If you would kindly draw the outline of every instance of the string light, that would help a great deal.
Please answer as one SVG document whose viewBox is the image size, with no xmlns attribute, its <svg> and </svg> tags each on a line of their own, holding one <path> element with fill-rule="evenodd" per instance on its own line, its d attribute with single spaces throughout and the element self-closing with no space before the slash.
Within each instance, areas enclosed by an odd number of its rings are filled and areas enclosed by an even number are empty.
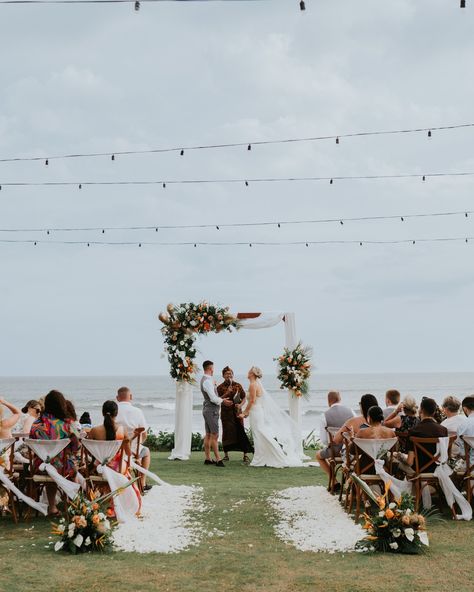
<svg viewBox="0 0 474 592">
<path fill-rule="evenodd" d="M 136 2 L 135 0 L 134 9 L 135 11 L 139 11 L 140 9 L 140 2 L 137 0 Z"/>
<path fill-rule="evenodd" d="M 259 183 L 304 182 L 320 182 L 332 181 L 382 180 L 421 178 L 419 173 L 401 173 L 397 174 L 348 175 L 328 177 L 315 177 L 311 176 L 295 177 L 266 177 L 246 179 L 238 178 L 179 179 L 169 180 L 141 180 L 81 181 L 82 186 L 137 186 L 162 185 L 191 185 L 214 184 L 236 184 Z M 4 182 L 2 187 L 57 187 L 78 186 L 78 181 L 61 181 L 25 182 Z M 463 171 L 461 172 L 435 172 L 422 175 L 422 182 L 430 178 L 469 177 L 474 176 L 474 171 Z"/>
<path fill-rule="evenodd" d="M 463 211 L 429 212 L 406 214 L 361 216 L 357 217 L 287 220 L 244 222 L 231 222 L 220 224 L 220 223 L 164 225 L 144 226 L 77 227 L 37 228 L 0 228 L 0 232 L 6 233 L 45 232 L 82 232 L 95 231 L 103 234 L 107 231 L 147 231 L 197 229 L 209 229 L 214 228 L 218 230 L 225 228 L 262 227 L 267 227 L 276 226 L 280 228 L 284 225 L 289 226 L 307 224 L 328 224 L 333 223 L 342 225 L 346 222 L 361 222 L 378 221 L 399 220 L 403 223 L 406 219 L 447 217 L 460 216 L 468 218 L 470 214 L 474 214 L 474 210 Z"/>
<path fill-rule="evenodd" d="M 238 242 L 164 242 L 143 241 L 141 242 L 131 241 L 69 241 L 43 240 L 32 240 L 0 239 L 0 244 L 41 244 L 56 245 L 119 246 L 141 246 L 145 245 L 166 247 L 185 246 L 191 246 L 195 247 L 200 246 L 220 247 L 227 246 L 247 246 L 251 247 L 258 246 L 283 246 L 287 247 L 292 246 L 329 245 L 397 245 L 423 243 L 435 243 L 462 242 L 466 243 L 474 239 L 474 236 L 462 237 L 445 237 L 414 239 L 374 240 L 328 240 L 306 241 L 274 241 Z"/>
<path fill-rule="evenodd" d="M 140 155 L 187 151 L 236 148 L 247 146 L 248 151 L 252 151 L 252 146 L 259 145 L 259 146 L 335 140 L 338 145 L 341 138 L 348 138 L 425 133 L 437 131 L 449 131 L 474 127 L 474 123 L 465 123 L 463 124 L 447 125 L 387 130 L 362 131 L 337 134 L 302 137 L 290 137 L 271 140 L 257 140 L 250 142 L 232 142 L 213 144 L 204 144 L 135 150 L 77 153 L 72 153 L 56 155 L 23 157 L 8 157 L 0 158 L 0 162 L 38 161 L 64 159 L 88 158 L 110 156 L 113 161 L 118 156 Z M 74 0 L 75 4 L 79 0 Z"/>
<path fill-rule="evenodd" d="M 299 4 L 300 8 L 301 11 L 305 11 L 306 9 L 305 3 L 304 0 L 301 0 Z"/>
</svg>

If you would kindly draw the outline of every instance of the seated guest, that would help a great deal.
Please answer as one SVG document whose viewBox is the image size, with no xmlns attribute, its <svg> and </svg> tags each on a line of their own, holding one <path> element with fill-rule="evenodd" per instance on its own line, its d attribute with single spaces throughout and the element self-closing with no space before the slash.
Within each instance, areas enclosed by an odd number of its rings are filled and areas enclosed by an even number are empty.
<svg viewBox="0 0 474 592">
<path fill-rule="evenodd" d="M 123 427 L 125 433 L 130 440 L 134 437 L 134 431 L 138 428 L 145 428 L 141 435 L 141 442 L 145 441 L 147 435 L 146 431 L 148 427 L 143 412 L 132 404 L 133 396 L 131 390 L 127 387 L 122 387 L 117 390 L 118 414 L 116 420 L 117 424 Z M 144 469 L 149 469 L 151 459 L 148 447 L 141 445 L 139 454 L 140 458 L 136 460 L 138 461 Z M 143 491 L 148 491 L 152 487 L 146 484 L 146 475 L 141 475 L 141 482 Z"/>
<path fill-rule="evenodd" d="M 464 424 L 459 427 L 457 433 L 459 437 L 464 435 L 470 437 L 474 436 L 474 396 L 470 396 L 463 399 L 462 404 L 462 408 L 465 415 L 467 419 Z M 470 461 L 471 465 L 474 465 L 474 451 L 471 447 L 470 452 Z M 461 440 L 456 441 L 462 450 L 465 447 Z"/>
<path fill-rule="evenodd" d="M 453 396 L 448 396 L 443 400 L 442 407 L 443 414 L 447 417 L 440 424 L 447 428 L 448 432 L 457 432 L 460 427 L 466 422 L 466 417 L 460 414 L 461 406 L 461 401 Z"/>
<path fill-rule="evenodd" d="M 375 439 L 373 440 L 394 438 L 395 435 L 393 430 L 382 425 L 384 420 L 383 411 L 379 406 L 372 406 L 368 411 L 368 421 L 369 427 L 361 429 L 356 433 L 356 437 L 362 439 Z M 359 458 L 360 466 L 362 470 L 372 463 L 372 459 L 365 453 L 361 453 Z M 375 467 L 372 467 L 371 473 L 375 473 Z"/>
<path fill-rule="evenodd" d="M 12 429 L 17 423 L 21 415 L 21 411 L 14 405 L 8 402 L 4 399 L 0 397 L 0 438 L 12 438 Z M 4 406 L 11 412 L 11 415 L 7 417 L 4 417 Z"/>
<path fill-rule="evenodd" d="M 92 423 L 91 418 L 89 412 L 84 412 L 81 416 L 79 420 L 82 429 L 91 428 L 92 428 Z"/>
<path fill-rule="evenodd" d="M 103 424 L 91 428 L 87 435 L 88 439 L 105 441 L 110 440 L 125 440 L 125 452 L 128 456 L 130 453 L 130 441 L 122 426 L 116 423 L 118 412 L 118 404 L 114 401 L 105 401 L 102 407 Z M 120 460 L 120 453 L 117 453 L 116 457 L 111 461 L 111 465 L 114 470 L 120 470 L 118 463 Z"/>
<path fill-rule="evenodd" d="M 383 411 L 384 417 L 385 419 L 395 411 L 400 402 L 400 398 L 401 396 L 399 391 L 394 389 L 386 391 L 385 399 L 386 407 Z"/>
<path fill-rule="evenodd" d="M 37 400 L 29 400 L 26 404 L 21 410 L 23 415 L 15 426 L 14 431 L 23 434 L 29 434 L 32 425 L 35 420 L 38 419 L 39 415 L 41 412 L 41 408 Z"/>
<path fill-rule="evenodd" d="M 407 396 L 404 399 L 392 413 L 385 419 L 384 424 L 387 427 L 395 429 L 399 432 L 406 433 L 408 432 L 420 422 L 419 418 L 417 415 L 417 404 L 414 398 Z M 406 454 L 408 451 L 408 439 L 405 437 L 399 436 L 399 448 L 401 453 Z"/>
<path fill-rule="evenodd" d="M 352 410 L 342 405 L 340 393 L 336 391 L 330 391 L 327 396 L 328 405 L 329 409 L 322 415 L 320 429 L 320 440 L 326 447 L 316 453 L 316 458 L 319 463 L 321 468 L 325 471 L 328 476 L 330 475 L 330 467 L 327 459 L 331 458 L 333 453 L 337 456 L 342 448 L 342 444 L 334 445 L 332 451 L 328 444 L 328 440 L 326 428 L 340 428 L 348 420 L 355 416 Z"/>
<path fill-rule="evenodd" d="M 448 436 L 448 430 L 437 422 L 434 417 L 437 411 L 438 406 L 435 400 L 431 398 L 423 397 L 420 406 L 420 422 L 413 428 L 409 432 L 408 452 L 407 463 L 410 468 L 415 469 L 415 458 L 414 445 L 411 439 L 412 437 L 421 438 L 439 438 Z M 420 449 L 418 452 L 418 459 L 420 468 L 423 467 L 423 472 L 429 473 L 435 471 L 436 464 L 432 463 L 425 467 L 425 464 L 429 462 L 429 456 Z M 425 444 L 424 446 L 430 453 L 435 454 L 436 450 L 436 444 Z"/>
<path fill-rule="evenodd" d="M 51 390 L 46 396 L 44 402 L 44 410 L 40 417 L 33 424 L 30 431 L 30 439 L 47 440 L 54 440 L 68 438 L 72 441 L 65 451 L 65 455 L 61 454 L 51 460 L 51 464 L 58 470 L 58 472 L 69 478 L 74 477 L 77 471 L 76 462 L 76 457 L 79 447 L 79 441 L 72 427 L 72 421 L 68 416 L 68 409 L 66 400 L 63 394 L 55 390 Z M 57 487 L 55 483 L 47 483 L 46 489 L 49 507 L 49 515 L 55 516 L 60 515 L 56 505 L 56 499 Z M 41 464 L 41 460 L 37 458 L 37 465 Z"/>
<path fill-rule="evenodd" d="M 361 398 L 359 405 L 361 413 L 362 414 L 347 420 L 346 421 L 334 436 L 334 444 L 344 444 L 344 433 L 348 433 L 350 436 L 354 436 L 360 429 L 369 428 L 368 419 L 368 410 L 373 406 L 379 406 L 375 396 L 371 394 L 364 394 Z"/>
</svg>

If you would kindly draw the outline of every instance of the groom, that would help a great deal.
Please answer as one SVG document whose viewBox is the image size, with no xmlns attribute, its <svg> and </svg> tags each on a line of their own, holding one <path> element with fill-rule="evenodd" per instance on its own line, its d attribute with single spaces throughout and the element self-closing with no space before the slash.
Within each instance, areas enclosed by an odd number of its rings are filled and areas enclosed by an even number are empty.
<svg viewBox="0 0 474 592">
<path fill-rule="evenodd" d="M 202 411 L 205 423 L 205 432 L 204 443 L 205 459 L 204 464 L 209 465 L 213 464 L 218 467 L 223 467 L 225 466 L 219 454 L 218 445 L 219 421 L 219 412 L 221 404 L 228 405 L 232 405 L 232 402 L 223 400 L 218 396 L 215 382 L 213 378 L 214 369 L 214 365 L 212 361 L 206 360 L 203 364 L 204 375 L 201 380 L 201 391 L 204 398 L 203 411 Z M 216 460 L 211 460 L 210 453 L 212 448 Z"/>
</svg>

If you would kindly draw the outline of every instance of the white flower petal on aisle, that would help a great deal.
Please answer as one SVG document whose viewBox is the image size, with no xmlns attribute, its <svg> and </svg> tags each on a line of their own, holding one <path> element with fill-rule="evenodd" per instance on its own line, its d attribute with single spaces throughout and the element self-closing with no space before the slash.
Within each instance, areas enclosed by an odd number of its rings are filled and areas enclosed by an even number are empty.
<svg viewBox="0 0 474 592">
<path fill-rule="evenodd" d="M 356 543 L 367 535 L 365 531 L 348 516 L 341 507 L 337 498 L 333 496 L 322 486 L 308 486 L 291 488 L 280 491 L 273 495 L 269 501 L 278 516 L 278 521 L 275 527 L 276 534 L 280 539 L 302 551 L 325 552 L 331 553 L 353 551 Z"/>
<path fill-rule="evenodd" d="M 174 553 L 182 551 L 190 546 L 198 543 L 202 535 L 202 526 L 190 517 L 190 512 L 198 512 L 203 510 L 202 489 L 197 487 L 164 485 L 160 487 L 156 486 L 144 496 L 142 504 L 142 518 L 119 524 L 114 533 L 114 544 L 116 549 L 129 552 L 148 553 L 154 552 L 161 553 Z"/>
</svg>

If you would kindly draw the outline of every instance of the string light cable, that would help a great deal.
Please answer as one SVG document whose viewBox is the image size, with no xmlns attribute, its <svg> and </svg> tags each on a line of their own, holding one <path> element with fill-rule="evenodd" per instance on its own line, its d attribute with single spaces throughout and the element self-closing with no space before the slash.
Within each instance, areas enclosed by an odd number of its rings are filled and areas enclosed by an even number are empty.
<svg viewBox="0 0 474 592">
<path fill-rule="evenodd" d="M 56 241 L 25 239 L 26 240 L 6 239 L 0 239 L 0 244 L 31 244 L 35 246 L 43 244 L 52 245 L 77 245 L 90 247 L 91 246 L 133 246 L 137 247 L 148 246 L 175 247 L 183 246 L 192 247 L 217 247 L 240 246 L 252 247 L 265 246 L 283 246 L 287 247 L 292 246 L 302 246 L 309 247 L 313 245 L 357 245 L 361 246 L 368 245 L 395 245 L 425 243 L 469 242 L 474 240 L 474 236 L 469 236 L 465 237 L 446 237 L 390 240 L 343 240 L 291 241 L 261 241 L 249 242 L 245 241 L 233 242 L 202 242 L 198 241 L 179 242 L 133 241 Z"/>
<path fill-rule="evenodd" d="M 277 177 L 243 178 L 178 179 L 142 180 L 83 181 L 44 181 L 34 182 L 26 181 L 4 182 L 0 181 L 0 190 L 6 187 L 76 187 L 80 189 L 89 186 L 147 186 L 160 185 L 164 188 L 170 185 L 194 185 L 217 184 L 244 184 L 248 187 L 252 183 L 314 182 L 329 182 L 332 186 L 337 181 L 411 179 L 419 179 L 425 181 L 431 178 L 441 178 L 470 177 L 474 176 L 474 171 L 457 172 L 409 173 L 358 175 L 313 176 Z"/>
<path fill-rule="evenodd" d="M 92 158 L 105 157 L 115 161 L 118 156 L 143 155 L 166 153 L 177 153 L 181 156 L 190 151 L 227 149 L 232 148 L 244 148 L 247 152 L 251 152 L 253 147 L 260 146 L 277 145 L 297 143 L 307 143 L 330 140 L 339 145 L 343 139 L 367 137 L 426 133 L 430 139 L 435 131 L 449 131 L 474 127 L 474 122 L 452 125 L 446 125 L 388 130 L 362 131 L 328 135 L 262 140 L 208 144 L 184 145 L 178 146 L 137 150 L 74 153 L 44 156 L 6 157 L 0 158 L 0 162 L 6 163 L 11 162 L 23 162 L 42 161 L 48 166 L 50 161 L 62 159 Z M 128 0 L 83 0 L 94 2 L 98 1 L 107 3 L 113 1 L 123 2 Z M 162 1 L 160 0 L 140 0 L 145 1 Z M 80 0 L 74 0 L 74 4 Z"/>
<path fill-rule="evenodd" d="M 280 228 L 284 226 L 324 224 L 335 223 L 342 226 L 346 223 L 354 222 L 398 220 L 402 222 L 411 219 L 445 217 L 461 216 L 467 218 L 474 214 L 474 210 L 463 210 L 461 211 L 436 212 L 393 215 L 382 215 L 315 219 L 293 220 L 283 220 L 248 222 L 239 222 L 221 223 L 160 225 L 134 226 L 64 227 L 20 228 L 0 228 L 0 233 L 20 233 L 29 232 L 33 233 L 72 232 L 98 231 L 103 234 L 110 231 L 153 231 L 189 229 L 213 229 L 220 230 L 226 228 L 265 227 L 275 227 Z"/>
</svg>

